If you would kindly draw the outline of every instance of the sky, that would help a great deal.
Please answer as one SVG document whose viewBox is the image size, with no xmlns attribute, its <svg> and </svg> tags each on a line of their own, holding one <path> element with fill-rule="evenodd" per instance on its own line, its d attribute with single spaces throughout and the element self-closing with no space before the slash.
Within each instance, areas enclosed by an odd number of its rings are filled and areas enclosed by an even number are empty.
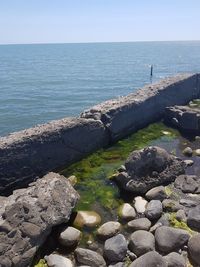
<svg viewBox="0 0 200 267">
<path fill-rule="evenodd" d="M 0 0 L 0 44 L 42 43 L 59 43 L 102 42 L 151 41 L 188 40 L 200 40 L 200 0 Z"/>
</svg>

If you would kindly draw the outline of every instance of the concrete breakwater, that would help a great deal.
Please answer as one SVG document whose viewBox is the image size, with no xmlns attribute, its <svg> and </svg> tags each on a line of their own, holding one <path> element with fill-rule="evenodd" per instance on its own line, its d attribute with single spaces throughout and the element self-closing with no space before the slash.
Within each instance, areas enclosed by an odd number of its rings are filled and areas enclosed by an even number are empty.
<svg viewBox="0 0 200 267">
<path fill-rule="evenodd" d="M 27 185 L 38 177 L 44 175 L 49 172 L 70 164 L 84 157 L 90 153 L 98 149 L 106 146 L 161 118 L 163 116 L 165 108 L 169 106 L 185 104 L 191 100 L 200 97 L 200 74 L 184 74 L 165 79 L 153 85 L 148 85 L 134 93 L 127 96 L 105 102 L 94 107 L 84 112 L 77 118 L 66 118 L 62 120 L 55 121 L 29 129 L 11 134 L 9 136 L 0 138 L 0 194 L 10 193 L 13 189 L 23 187 Z"/>
</svg>

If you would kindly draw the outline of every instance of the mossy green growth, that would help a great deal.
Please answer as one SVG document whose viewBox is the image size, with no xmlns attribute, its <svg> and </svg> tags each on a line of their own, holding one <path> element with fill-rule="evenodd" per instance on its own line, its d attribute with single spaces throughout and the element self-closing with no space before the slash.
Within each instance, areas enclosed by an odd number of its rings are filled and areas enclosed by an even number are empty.
<svg viewBox="0 0 200 267">
<path fill-rule="evenodd" d="M 148 145 L 154 144 L 159 139 L 159 144 L 163 142 L 169 142 L 174 138 L 178 136 L 178 132 L 176 130 L 166 127 L 163 123 L 155 123 L 139 131 L 109 147 L 105 149 L 102 149 L 82 160 L 61 171 L 61 173 L 67 177 L 74 174 L 78 179 L 78 183 L 75 187 L 78 191 L 81 197 L 77 209 L 80 210 L 90 210 L 95 204 L 100 205 L 104 208 L 111 210 L 117 208 L 123 202 L 119 198 L 118 189 L 109 177 L 111 177 L 124 162 L 130 153 L 134 150 L 141 149 Z"/>
<path fill-rule="evenodd" d="M 193 229 L 192 231 L 191 228 L 185 223 L 187 222 L 179 221 L 176 219 L 176 213 L 171 213 L 169 217 L 169 221 L 171 226 L 175 228 L 177 228 L 185 230 L 191 235 L 195 234 L 194 233 Z"/>
<path fill-rule="evenodd" d="M 45 260 L 44 259 L 40 259 L 39 262 L 33 267 L 48 267 L 48 266 Z"/>
</svg>

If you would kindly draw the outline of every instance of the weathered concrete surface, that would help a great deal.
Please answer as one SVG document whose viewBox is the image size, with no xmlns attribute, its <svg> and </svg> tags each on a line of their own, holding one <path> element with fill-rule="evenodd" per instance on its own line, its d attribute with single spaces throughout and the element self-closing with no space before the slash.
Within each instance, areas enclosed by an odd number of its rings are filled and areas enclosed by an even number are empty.
<svg viewBox="0 0 200 267">
<path fill-rule="evenodd" d="M 51 231 L 52 227 L 68 221 L 72 210 L 76 203 L 79 197 L 77 193 L 65 177 L 54 173 L 49 173 L 41 179 L 39 179 L 29 187 L 26 189 L 21 189 L 14 191 L 13 195 L 3 199 L 0 206 L 0 267 L 9 267 L 13 266 L 18 267 L 25 267 L 30 266 L 34 255 L 40 245 L 41 246 Z"/>
<path fill-rule="evenodd" d="M 166 122 L 170 124 L 175 127 L 179 128 L 180 130 L 189 132 L 200 133 L 200 109 L 187 106 L 175 106 L 173 107 L 169 107 L 165 109 L 165 115 L 164 117 Z"/>
<path fill-rule="evenodd" d="M 92 152 L 108 144 L 109 138 L 101 121 L 91 119 L 71 118 L 67 118 L 61 120 L 53 121 L 49 123 L 22 131 L 14 133 L 6 137 L 0 138 L 0 194 L 10 193 L 12 189 L 23 187 L 27 185 L 39 176 L 41 177 L 48 172 L 67 165 L 80 159 Z"/>
<path fill-rule="evenodd" d="M 134 93 L 127 96 L 116 99 L 110 100 L 95 106 L 90 109 L 83 112 L 82 117 L 87 118 L 93 118 L 99 120 L 101 120 L 110 132 L 111 139 L 113 142 L 143 127 L 152 122 L 157 120 L 163 116 L 166 107 L 174 105 L 181 105 L 185 104 L 191 100 L 200 96 L 200 85 L 199 80 L 200 78 L 198 74 L 185 74 L 165 79 L 153 85 L 148 85 Z"/>
</svg>

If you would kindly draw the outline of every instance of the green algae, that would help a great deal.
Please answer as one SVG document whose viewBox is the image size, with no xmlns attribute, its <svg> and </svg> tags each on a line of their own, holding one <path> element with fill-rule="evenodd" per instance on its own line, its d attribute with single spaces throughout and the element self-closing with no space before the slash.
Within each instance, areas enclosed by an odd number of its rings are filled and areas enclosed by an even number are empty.
<svg viewBox="0 0 200 267">
<path fill-rule="evenodd" d="M 186 222 L 182 221 L 178 221 L 176 218 L 176 213 L 171 213 L 169 217 L 169 221 L 171 226 L 175 228 L 177 228 L 185 230 L 191 235 L 195 234 L 194 233 L 194 231 L 188 226 Z"/>
<path fill-rule="evenodd" d="M 39 262 L 33 267 L 48 267 L 48 266 L 45 260 L 44 259 L 40 259 Z"/>
<path fill-rule="evenodd" d="M 61 173 L 67 177 L 73 175 L 77 177 L 78 181 L 75 187 L 78 191 L 81 197 L 76 210 L 90 210 L 94 205 L 96 203 L 105 209 L 111 210 L 116 208 L 124 202 L 119 197 L 118 189 L 109 177 L 111 177 L 124 162 L 130 153 L 134 150 L 141 149 L 153 143 L 157 140 L 161 142 L 169 142 L 178 136 L 178 132 L 176 130 L 169 128 L 161 122 L 159 123 L 154 123 L 124 139 L 119 141 L 115 144 L 105 149 L 102 149 L 82 160 L 61 171 Z"/>
</svg>

